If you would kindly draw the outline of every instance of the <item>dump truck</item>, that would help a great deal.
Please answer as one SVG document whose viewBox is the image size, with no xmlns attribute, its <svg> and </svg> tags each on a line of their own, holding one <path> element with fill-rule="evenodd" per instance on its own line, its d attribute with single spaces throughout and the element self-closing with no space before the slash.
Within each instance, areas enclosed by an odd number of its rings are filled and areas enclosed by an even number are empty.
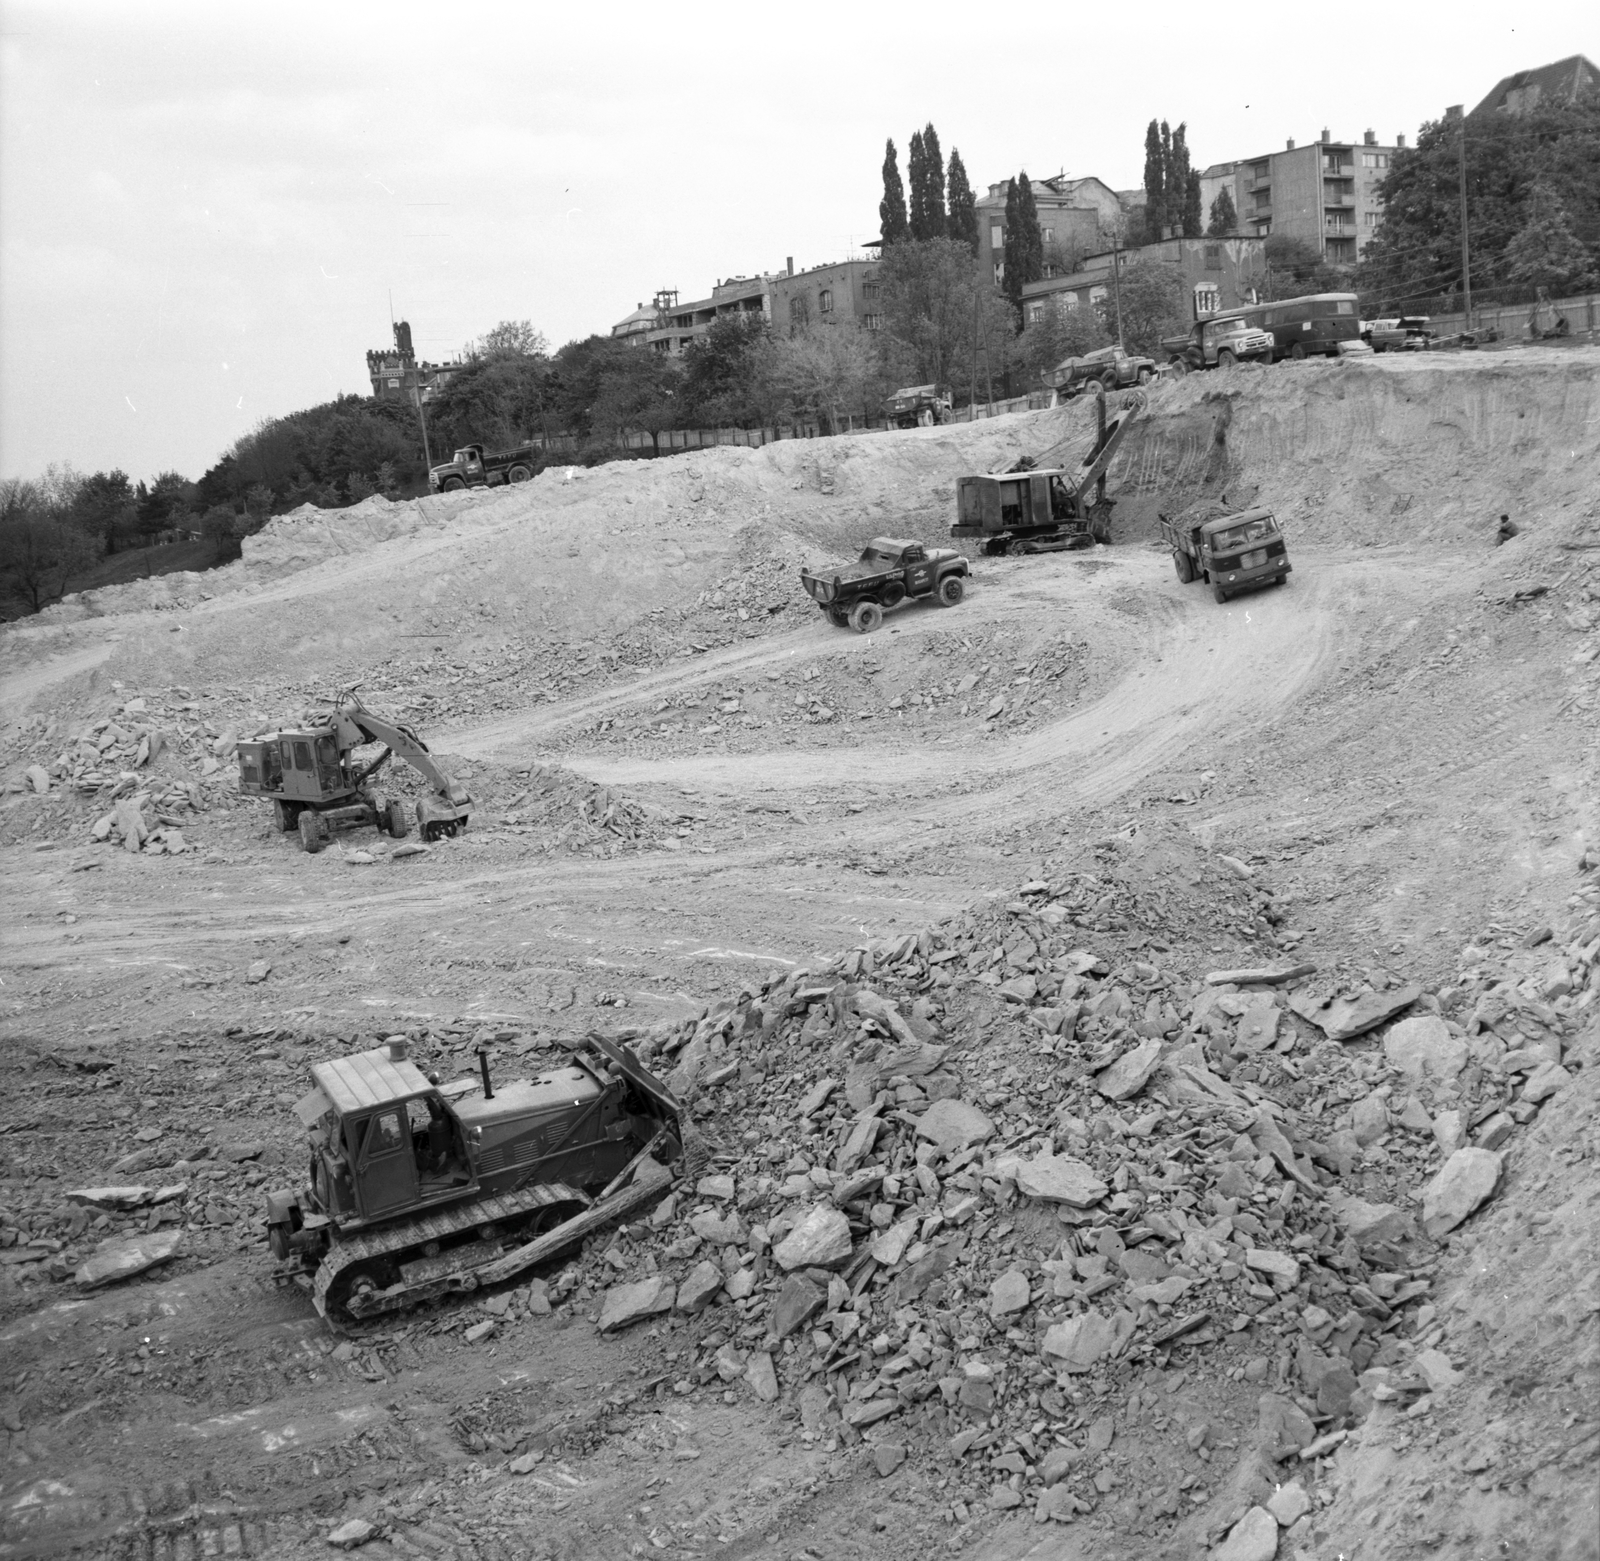
<svg viewBox="0 0 1600 1561">
<path fill-rule="evenodd" d="M 893 426 L 904 429 L 920 426 L 933 426 L 947 421 L 953 409 L 952 393 L 948 386 L 936 384 L 902 387 L 885 400 L 885 412 L 888 420 Z"/>
<path fill-rule="evenodd" d="M 933 597 L 943 606 L 956 606 L 963 598 L 970 565 L 965 556 L 952 549 L 929 549 L 915 540 L 880 537 L 871 539 L 854 565 L 826 565 L 801 570 L 803 587 L 836 627 L 853 627 L 858 633 L 871 633 L 880 626 L 884 612 L 912 599 Z"/>
<path fill-rule="evenodd" d="M 1269 508 L 1254 508 L 1208 515 L 1205 511 L 1176 520 L 1163 514 L 1158 517 L 1164 540 L 1171 549 L 1178 579 L 1186 584 L 1198 579 L 1211 585 L 1216 602 L 1222 603 L 1241 591 L 1268 585 L 1281 585 L 1292 570 L 1281 530 Z"/>
<path fill-rule="evenodd" d="M 397 839 L 404 838 L 409 828 L 404 801 L 379 792 L 371 784 L 391 758 L 397 758 L 422 775 L 433 789 L 414 806 L 422 837 L 429 842 L 466 831 L 474 801 L 469 792 L 437 763 L 422 738 L 411 726 L 369 710 L 351 688 L 324 702 L 333 707 L 324 719 L 310 718 L 301 726 L 259 732 L 237 745 L 240 795 L 271 799 L 276 827 L 284 833 L 298 832 L 303 849 L 312 855 L 326 848 L 335 828 L 371 826 Z M 352 757 L 357 747 L 381 743 L 385 750 L 372 761 L 358 766 Z"/>
<path fill-rule="evenodd" d="M 450 461 L 431 467 L 429 473 L 429 488 L 435 492 L 460 490 L 473 487 L 520 483 L 531 480 L 535 470 L 537 449 L 531 444 L 500 452 L 486 452 L 482 444 L 474 443 L 456 450 Z"/>
<path fill-rule="evenodd" d="M 1241 317 L 1197 321 L 1185 335 L 1162 338 L 1161 346 L 1168 358 L 1169 367 L 1181 374 L 1194 370 L 1231 367 L 1239 361 L 1269 360 L 1275 344 L 1271 333 L 1252 326 Z"/>
<path fill-rule="evenodd" d="M 1116 411 L 1108 415 L 1105 397 L 1095 404 L 1096 434 L 1090 449 L 1076 468 L 1041 466 L 1031 457 L 1024 457 L 1005 471 L 963 476 L 957 482 L 957 522 L 950 530 L 953 538 L 980 540 L 986 553 L 1015 555 L 1086 547 L 1109 542 L 1113 501 L 1105 497 L 1106 473 L 1129 427 L 1146 405 L 1142 392 L 1126 394 Z"/>
<path fill-rule="evenodd" d="M 1085 391 L 1110 394 L 1121 388 L 1146 385 L 1155 375 L 1158 366 L 1152 358 L 1129 354 L 1119 346 L 1109 346 L 1083 355 L 1065 359 L 1045 376 L 1046 385 L 1057 390 L 1060 395 L 1069 398 Z"/>
<path fill-rule="evenodd" d="M 412 1061 L 405 1040 L 311 1066 L 312 1089 L 293 1108 L 309 1135 L 308 1179 L 299 1190 L 273 1190 L 266 1195 L 266 1235 L 279 1283 L 308 1289 L 317 1312 L 337 1326 L 508 1279 L 563 1253 L 589 1233 L 652 1202 L 667 1188 L 682 1152 L 680 1108 L 672 1093 L 622 1044 L 592 1033 L 574 1047 L 567 1062 L 527 1080 L 493 1084 L 486 1051 L 478 1051 L 479 1075 L 443 1084 Z"/>
</svg>

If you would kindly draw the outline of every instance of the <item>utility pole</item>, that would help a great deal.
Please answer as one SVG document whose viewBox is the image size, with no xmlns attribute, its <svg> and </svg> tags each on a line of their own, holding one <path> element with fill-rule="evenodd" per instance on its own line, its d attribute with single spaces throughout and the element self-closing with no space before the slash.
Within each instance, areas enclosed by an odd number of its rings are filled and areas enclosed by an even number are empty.
<svg viewBox="0 0 1600 1561">
<path fill-rule="evenodd" d="M 412 386 L 412 393 L 419 416 L 419 421 L 424 444 L 425 460 L 427 467 L 431 470 L 432 465 L 429 441 L 423 402 L 422 389 L 419 383 Z"/>
<path fill-rule="evenodd" d="M 1125 350 L 1122 315 L 1120 305 L 1120 224 L 1113 227 L 1113 271 L 1112 275 L 1118 346 L 1120 350 Z"/>
<path fill-rule="evenodd" d="M 1458 122 L 1458 159 L 1462 270 L 1465 323 L 1466 330 L 1472 329 L 1472 306 L 1468 222 L 1467 178 L 1465 150 L 1465 117 L 1463 104 L 1447 108 L 1447 117 L 1454 117 Z"/>
</svg>

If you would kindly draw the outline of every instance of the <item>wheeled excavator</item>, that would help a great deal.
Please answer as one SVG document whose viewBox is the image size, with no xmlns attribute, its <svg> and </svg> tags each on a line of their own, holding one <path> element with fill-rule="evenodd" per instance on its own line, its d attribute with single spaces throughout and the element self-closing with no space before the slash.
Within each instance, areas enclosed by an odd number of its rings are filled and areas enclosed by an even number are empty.
<svg viewBox="0 0 1600 1561">
<path fill-rule="evenodd" d="M 430 842 L 466 831 L 473 803 L 469 792 L 440 766 L 413 727 L 368 710 L 353 688 L 325 702 L 333 707 L 325 721 L 310 720 L 302 727 L 261 732 L 237 745 L 241 794 L 272 799 L 276 827 L 287 834 L 297 830 L 304 850 L 313 854 L 326 848 L 335 827 L 374 826 L 398 840 L 406 836 L 409 827 L 403 800 L 376 791 L 371 783 L 391 758 L 398 758 L 424 777 L 434 789 L 416 802 L 416 819 L 423 838 Z M 383 753 L 360 767 L 351 760 L 356 748 L 382 743 Z"/>
</svg>

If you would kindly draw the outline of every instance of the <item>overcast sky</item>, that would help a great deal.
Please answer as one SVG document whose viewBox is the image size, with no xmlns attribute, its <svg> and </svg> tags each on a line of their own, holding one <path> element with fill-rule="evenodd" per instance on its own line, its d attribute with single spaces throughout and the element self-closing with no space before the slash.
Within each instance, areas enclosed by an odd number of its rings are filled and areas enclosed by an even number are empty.
<svg viewBox="0 0 1600 1561">
<path fill-rule="evenodd" d="M 35 475 L 49 463 L 197 476 L 260 419 L 368 388 L 363 352 L 389 342 L 390 308 L 411 321 L 419 355 L 443 360 L 498 320 L 529 318 L 555 344 L 606 329 L 662 286 L 703 297 L 718 278 L 839 260 L 876 235 L 882 149 L 931 119 L 979 188 L 1012 173 L 1094 175 L 1121 189 L 1141 182 L 1143 131 L 1151 116 L 1187 121 L 1195 165 L 1247 156 L 1320 133 L 1390 142 L 1457 101 L 1472 105 L 1504 74 L 1579 52 L 1600 55 L 1593 0 L 1546 0 L 1534 7 L 1453 7 L 1410 0 L 1347 15 L 1327 6 L 1125 5 L 866 6 L 320 3 L 3 2 L 0 28 L 0 475 Z"/>
</svg>

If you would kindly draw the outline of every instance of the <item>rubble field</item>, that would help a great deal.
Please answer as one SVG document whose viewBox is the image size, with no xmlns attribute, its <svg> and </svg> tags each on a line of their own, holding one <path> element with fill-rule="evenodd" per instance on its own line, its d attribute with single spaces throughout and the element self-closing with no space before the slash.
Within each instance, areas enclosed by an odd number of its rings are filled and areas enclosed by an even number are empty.
<svg viewBox="0 0 1600 1561">
<path fill-rule="evenodd" d="M 682 1556 L 1275 1561 L 1600 1554 L 1596 1227 L 1600 1198 L 1600 745 L 1600 352 L 1523 350 L 1223 371 L 1156 386 L 1112 473 L 1113 544 L 1081 554 L 979 559 L 960 607 L 906 606 L 870 638 L 833 629 L 799 589 L 799 567 L 884 534 L 946 542 L 957 476 L 1031 455 L 1073 462 L 1091 435 L 1085 404 L 960 427 L 721 450 L 542 477 L 524 487 L 281 517 L 228 570 L 115 587 L 6 628 L 0 679 L 0 860 L 10 909 L 0 999 L 10 1086 L 0 1098 L 0 1554 L 189 1558 Z M 522 1281 L 337 1333 L 271 1276 L 262 1195 L 300 1176 L 307 1066 L 399 1035 L 444 1075 L 533 1073 L 594 1029 L 629 1043 L 678 1095 L 697 1133 L 693 1162 L 654 1210 Z M 419 852 L 361 830 L 310 858 L 237 788 L 236 743 L 347 686 L 413 724 L 475 797 L 470 830 Z M 1277 510 L 1295 568 L 1286 587 L 1221 606 L 1171 572 L 1155 514 L 1222 497 Z"/>
</svg>

